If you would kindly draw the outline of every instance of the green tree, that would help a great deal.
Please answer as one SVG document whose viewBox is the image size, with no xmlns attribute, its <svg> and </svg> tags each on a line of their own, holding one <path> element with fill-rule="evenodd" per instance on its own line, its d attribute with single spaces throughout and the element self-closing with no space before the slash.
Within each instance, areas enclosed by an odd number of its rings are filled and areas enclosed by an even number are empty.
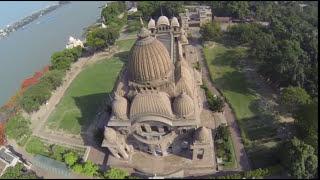
<svg viewBox="0 0 320 180">
<path fill-rule="evenodd" d="M 75 164 L 72 166 L 72 170 L 77 173 L 79 174 L 83 173 L 83 166 L 80 164 Z"/>
<path fill-rule="evenodd" d="M 69 167 L 73 166 L 78 160 L 79 159 L 78 155 L 73 152 L 70 152 L 63 155 L 64 160 Z"/>
<path fill-rule="evenodd" d="M 287 170 L 289 175 L 300 179 L 307 179 L 314 178 L 317 172 L 318 164 L 318 159 L 316 155 L 313 147 L 296 138 L 293 138 L 293 139 L 285 143 L 281 149 L 282 164 Z"/>
<path fill-rule="evenodd" d="M 66 51 L 55 52 L 51 57 L 51 69 L 64 70 L 66 70 L 70 68 L 71 64 L 74 60 L 74 58 L 73 54 L 69 51 L 65 50 Z"/>
<path fill-rule="evenodd" d="M 228 1 L 226 5 L 226 9 L 233 17 L 241 19 L 248 17 L 250 14 L 249 5 L 248 1 Z"/>
<path fill-rule="evenodd" d="M 50 98 L 51 94 L 49 87 L 45 84 L 41 83 L 38 83 L 28 88 L 24 93 L 20 101 L 20 104 L 22 108 L 26 111 L 30 113 L 30 112 L 38 110 L 40 106 L 44 103 Z"/>
<path fill-rule="evenodd" d="M 58 161 L 61 161 L 62 163 L 63 159 L 63 154 L 65 153 L 65 149 L 62 147 L 57 145 L 53 145 L 52 147 L 51 145 L 51 154 L 52 152 L 51 156 L 52 158 Z"/>
<path fill-rule="evenodd" d="M 298 107 L 311 101 L 311 97 L 308 94 L 303 88 L 298 87 L 294 87 L 290 86 L 292 87 L 284 88 L 281 93 L 280 100 L 281 104 L 288 108 L 288 111 L 292 113 L 296 111 Z"/>
<path fill-rule="evenodd" d="M 302 105 L 299 109 L 295 114 L 295 123 L 297 127 L 298 137 L 300 138 L 307 143 L 307 144 L 312 145 L 316 152 L 318 151 L 318 102 L 314 100 L 310 103 Z"/>
<path fill-rule="evenodd" d="M 41 76 L 40 83 L 44 83 L 48 85 L 50 90 L 54 90 L 62 84 L 62 81 L 65 75 L 65 72 L 60 70 L 52 70 L 48 72 L 42 77 Z"/>
<path fill-rule="evenodd" d="M 24 168 L 23 164 L 19 163 L 15 165 L 17 166 L 7 168 L 3 175 L 2 174 L 1 179 L 38 179 L 38 178 L 34 172 L 27 172 L 27 173 L 22 171 Z"/>
<path fill-rule="evenodd" d="M 88 176 L 92 176 L 90 177 L 97 175 L 99 168 L 99 167 L 90 161 L 88 161 L 84 163 L 83 168 L 83 173 Z"/>
<path fill-rule="evenodd" d="M 104 173 L 104 177 L 108 179 L 124 179 L 128 177 L 129 175 L 129 173 L 123 170 L 116 168 L 110 168 L 109 170 Z"/>
<path fill-rule="evenodd" d="M 216 41 L 220 39 L 222 35 L 221 27 L 219 23 L 217 22 L 210 22 L 212 23 L 207 23 L 200 27 L 200 31 L 199 31 L 204 41 Z"/>
</svg>

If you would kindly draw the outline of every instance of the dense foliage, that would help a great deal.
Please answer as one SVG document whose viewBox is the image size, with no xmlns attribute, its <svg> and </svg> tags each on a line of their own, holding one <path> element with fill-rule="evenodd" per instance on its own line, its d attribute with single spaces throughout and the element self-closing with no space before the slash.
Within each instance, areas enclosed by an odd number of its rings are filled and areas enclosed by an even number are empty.
<svg viewBox="0 0 320 180">
<path fill-rule="evenodd" d="M 217 153 L 217 157 L 222 158 L 224 162 L 232 162 L 232 154 L 234 154 L 230 151 L 234 151 L 233 150 L 231 146 L 231 142 L 230 131 L 228 127 L 226 126 L 220 126 L 217 128 L 217 132 L 215 137 L 215 141 Z"/>
<path fill-rule="evenodd" d="M 308 103 L 311 101 L 311 97 L 309 95 L 303 88 L 297 87 L 287 87 L 289 88 L 284 88 L 281 93 L 280 100 L 281 104 L 288 108 L 289 111 L 291 112 L 295 112 L 300 106 Z"/>
<path fill-rule="evenodd" d="M 104 173 L 104 177 L 107 179 L 124 179 L 128 177 L 129 175 L 129 173 L 123 170 L 115 168 L 111 168 Z"/>
<path fill-rule="evenodd" d="M 17 163 L 16 166 L 7 168 L 5 172 L 1 177 L 1 179 L 38 179 L 38 178 L 34 172 L 26 172 L 28 171 L 24 170 L 25 168 L 22 163 Z"/>
<path fill-rule="evenodd" d="M 48 72 L 40 79 L 40 83 L 43 84 L 47 84 L 50 90 L 54 90 L 62 84 L 62 81 L 64 77 L 65 73 L 63 71 L 59 70 L 52 70 Z"/>
<path fill-rule="evenodd" d="M 208 104 L 211 111 L 212 110 L 214 112 L 222 112 L 224 107 L 224 102 L 222 98 L 218 96 L 212 94 L 212 93 L 208 88 L 205 83 L 204 85 L 203 83 L 202 87 L 205 91 L 205 92 L 207 99 Z"/>
<path fill-rule="evenodd" d="M 318 165 L 318 158 L 316 155 L 313 147 L 296 138 L 293 138 L 293 139 L 285 143 L 281 149 L 282 149 L 281 156 L 282 160 L 282 164 L 287 170 L 289 175 L 300 179 L 308 179 L 313 178 L 316 176 Z"/>
<path fill-rule="evenodd" d="M 211 22 L 213 23 L 207 23 L 200 27 L 200 34 L 201 34 L 204 41 L 216 41 L 220 39 L 222 35 L 221 27 L 220 27 L 219 23 L 215 22 Z"/>
<path fill-rule="evenodd" d="M 116 40 L 119 36 L 119 30 L 115 28 L 96 28 L 88 32 L 86 39 L 86 45 L 96 50 L 102 49 L 114 44 Z"/>
<path fill-rule="evenodd" d="M 142 14 L 144 20 L 148 20 L 151 18 L 155 19 L 160 16 L 163 15 L 168 16 L 166 17 L 170 18 L 174 16 L 178 17 L 179 13 L 185 12 L 184 11 L 184 7 L 183 3 L 179 2 L 171 1 L 139 1 L 138 6 L 138 12 L 139 10 Z"/>
<path fill-rule="evenodd" d="M 10 138 L 16 140 L 16 141 L 18 144 L 19 145 L 24 145 L 26 141 L 32 133 L 30 127 L 29 127 L 31 123 L 29 119 L 24 118 L 21 114 L 18 114 L 10 118 L 6 124 L 5 129 L 6 135 Z"/>
<path fill-rule="evenodd" d="M 49 87 L 44 83 L 39 83 L 32 86 L 25 91 L 20 101 L 20 104 L 23 109 L 27 112 L 29 113 L 35 111 L 37 111 L 41 105 L 45 103 L 50 97 L 51 93 Z"/>
<path fill-rule="evenodd" d="M 108 25 L 113 22 L 117 22 L 120 18 L 118 16 L 126 10 L 126 6 L 124 2 L 118 1 L 120 2 L 116 2 L 108 3 L 107 7 L 103 8 L 101 12 L 101 16 L 104 18 L 104 22 Z"/>
<path fill-rule="evenodd" d="M 297 133 L 298 137 L 307 143 L 315 148 L 315 151 L 318 152 L 318 102 L 314 101 L 307 104 L 302 105 L 299 109 L 295 114 L 295 123 L 297 127 Z"/>
<path fill-rule="evenodd" d="M 318 25 L 317 21 L 318 17 L 318 2 L 305 2 L 307 6 L 302 8 L 299 1 L 292 2 L 286 1 L 277 3 L 273 1 L 268 2 L 256 1 L 249 2 L 245 1 L 220 1 L 218 2 L 212 2 L 213 11 L 216 16 L 231 16 L 235 18 L 239 18 L 248 16 L 258 20 L 269 22 L 269 26 L 263 26 L 256 23 L 234 25 L 228 29 L 226 36 L 228 40 L 231 40 L 237 44 L 244 44 L 249 46 L 252 57 L 254 57 L 259 66 L 259 71 L 266 79 L 270 80 L 277 86 L 287 87 L 288 86 L 298 86 L 303 88 L 312 96 L 318 96 Z M 210 37 L 216 34 L 212 31 L 207 31 L 212 33 L 206 33 L 206 37 Z M 213 40 L 213 38 L 207 38 Z"/>
</svg>

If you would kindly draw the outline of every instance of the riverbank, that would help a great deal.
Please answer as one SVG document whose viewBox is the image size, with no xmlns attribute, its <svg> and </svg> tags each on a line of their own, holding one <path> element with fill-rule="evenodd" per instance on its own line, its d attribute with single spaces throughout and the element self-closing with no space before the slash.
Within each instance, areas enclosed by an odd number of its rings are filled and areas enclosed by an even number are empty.
<svg viewBox="0 0 320 180">
<path fill-rule="evenodd" d="M 59 1 L 58 4 L 54 4 L 49 6 L 34 13 L 25 17 L 22 19 L 10 25 L 3 29 L 0 29 L 0 40 L 5 37 L 6 37 L 11 33 L 19 29 L 30 23 L 40 17 L 50 12 L 55 10 L 60 7 L 66 4 L 70 3 L 70 1 Z"/>
</svg>

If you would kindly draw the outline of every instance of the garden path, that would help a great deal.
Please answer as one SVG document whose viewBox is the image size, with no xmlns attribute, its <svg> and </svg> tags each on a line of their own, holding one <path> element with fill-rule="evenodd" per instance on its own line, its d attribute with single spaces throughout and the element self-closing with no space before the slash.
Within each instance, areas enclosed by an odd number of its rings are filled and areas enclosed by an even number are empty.
<svg viewBox="0 0 320 180">
<path fill-rule="evenodd" d="M 246 153 L 244 147 L 241 136 L 239 127 L 236 121 L 235 115 L 234 114 L 228 103 L 225 103 L 224 114 L 229 125 L 232 138 L 234 146 L 236 157 L 237 166 L 236 170 L 242 171 L 243 170 L 250 170 L 250 163 Z M 202 75 L 203 79 L 207 82 L 207 85 L 210 91 L 219 96 L 221 96 L 220 92 L 215 88 L 210 78 L 210 75 L 204 59 L 204 55 L 203 53 L 201 44 L 198 37 L 199 37 L 199 32 L 196 30 L 191 32 L 194 38 L 190 39 L 190 44 L 191 44 L 196 47 L 197 52 L 202 71 Z"/>
</svg>

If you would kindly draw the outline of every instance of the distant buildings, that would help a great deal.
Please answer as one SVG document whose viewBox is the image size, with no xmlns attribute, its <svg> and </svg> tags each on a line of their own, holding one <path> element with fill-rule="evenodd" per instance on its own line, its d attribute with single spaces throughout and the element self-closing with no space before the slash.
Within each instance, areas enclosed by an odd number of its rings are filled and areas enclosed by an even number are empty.
<svg viewBox="0 0 320 180">
<path fill-rule="evenodd" d="M 181 19 L 181 24 L 184 29 L 188 31 L 189 27 L 199 27 L 206 23 L 211 22 L 212 20 L 212 14 L 210 6 L 186 6 L 186 8 L 187 8 L 185 13 L 180 13 L 179 15 Z"/>
<path fill-rule="evenodd" d="M 83 47 L 84 47 L 83 42 L 79 39 L 75 39 L 74 37 L 70 36 L 69 39 L 69 41 L 66 46 L 67 49 L 70 49 L 78 46 Z"/>
</svg>

